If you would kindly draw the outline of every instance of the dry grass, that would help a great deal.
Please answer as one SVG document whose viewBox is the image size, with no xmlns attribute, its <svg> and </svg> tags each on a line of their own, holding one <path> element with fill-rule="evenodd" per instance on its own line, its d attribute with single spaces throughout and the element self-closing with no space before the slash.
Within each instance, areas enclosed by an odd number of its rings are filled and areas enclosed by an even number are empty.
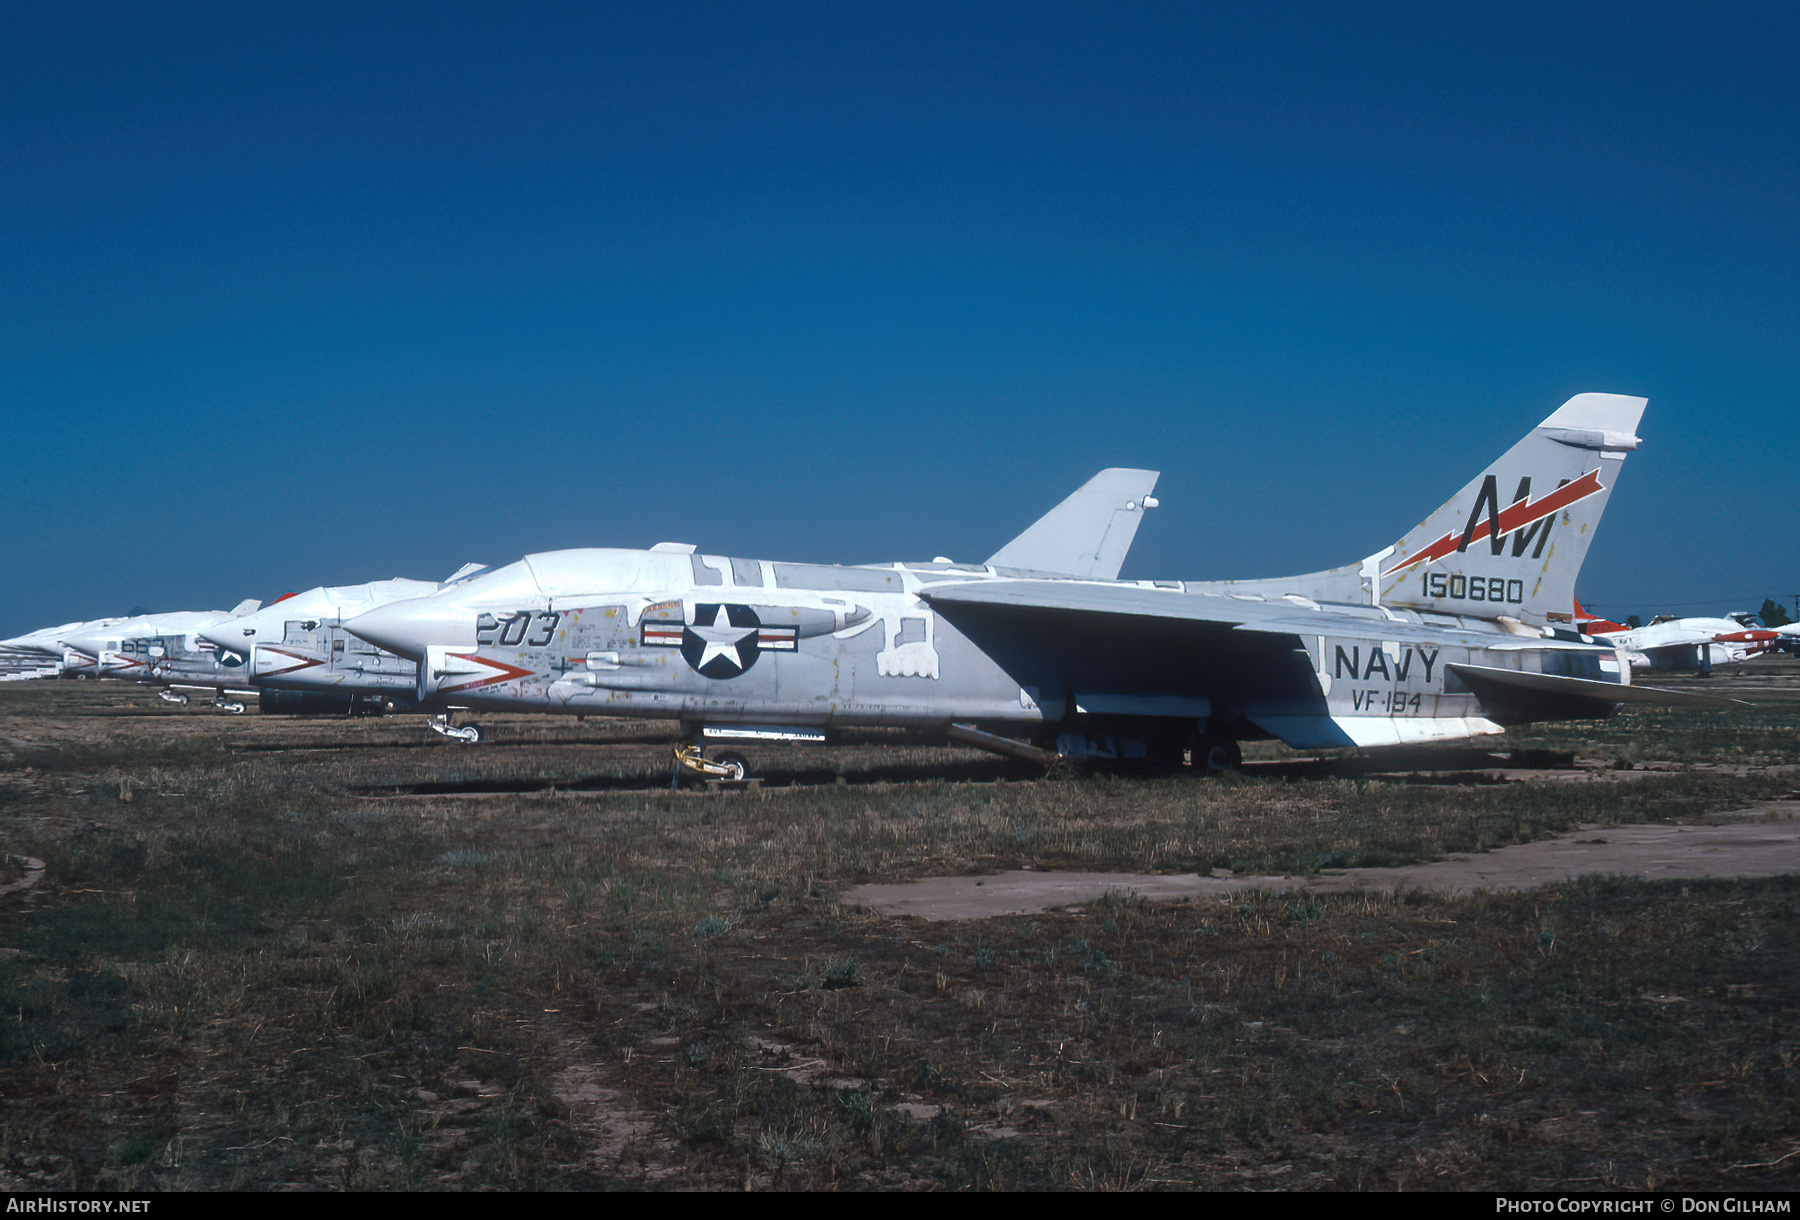
<svg viewBox="0 0 1800 1220">
<path fill-rule="evenodd" d="M 1031 770 L 886 734 L 763 757 L 776 788 L 736 795 L 668 791 L 663 726 L 490 717 L 497 744 L 470 750 L 426 738 L 415 718 L 353 722 L 226 719 L 108 684 L 32 684 L 0 689 L 0 826 L 9 852 L 46 861 L 44 881 L 0 898 L 0 1186 L 10 1189 L 697 1187 L 1791 1188 L 1800 1140 L 1795 928 L 1800 895 L 1792 879 L 1671 886 L 1595 878 L 1526 895 L 1265 897 L 1158 904 L 1114 900 L 1055 914 L 946 925 L 895 923 L 837 902 L 855 882 L 1011 867 L 1271 871 L 1399 862 L 1537 837 L 1578 824 L 1695 818 L 1795 790 L 1797 704 L 1717 717 L 1642 717 L 1503 742 L 1556 755 L 1669 766 L 1627 782 L 1489 783 L 1470 750 L 1435 752 L 1452 776 L 1383 775 L 1365 761 L 1285 765 L 1216 783 L 1177 777 L 1035 778 Z"/>
</svg>

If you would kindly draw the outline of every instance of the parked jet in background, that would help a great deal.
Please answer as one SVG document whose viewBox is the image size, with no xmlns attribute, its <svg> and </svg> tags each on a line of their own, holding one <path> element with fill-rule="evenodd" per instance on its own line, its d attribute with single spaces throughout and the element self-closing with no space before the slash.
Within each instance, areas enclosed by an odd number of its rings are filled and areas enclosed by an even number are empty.
<svg viewBox="0 0 1800 1220">
<path fill-rule="evenodd" d="M 982 566 L 945 562 L 838 567 L 709 556 L 666 543 L 647 551 L 596 549 L 537 554 L 429 598 L 391 603 L 348 622 L 350 630 L 383 648 L 419 661 L 418 696 L 442 705 L 678 718 L 697 741 L 820 738 L 828 728 L 857 725 L 924 725 L 1007 753 L 1051 749 L 1064 756 L 1190 757 L 1216 767 L 1236 761 L 1239 740 L 1272 736 L 1299 748 L 1418 742 L 1500 732 L 1508 723 L 1606 716 L 1628 701 L 1717 701 L 1633 687 L 1614 649 L 1583 640 L 1571 623 L 1575 579 L 1646 401 L 1612 394 L 1574 396 L 1435 513 L 1393 545 L 1346 567 L 1282 579 L 1226 582 L 1118 581 L 1116 562 L 1083 566 L 1062 555 L 1008 546 Z M 1131 521 L 1147 499 L 1114 491 L 1114 521 Z"/>
<path fill-rule="evenodd" d="M 59 676 L 67 651 L 59 641 L 64 636 L 100 630 L 125 621 L 123 617 L 62 624 L 32 632 L 0 642 L 0 682 Z"/>
<path fill-rule="evenodd" d="M 1728 618 L 1708 617 L 1673 618 L 1665 615 L 1638 629 L 1601 619 L 1584 620 L 1583 630 L 1598 639 L 1630 652 L 1632 668 L 1643 670 L 1710 673 L 1715 665 L 1737 664 L 1776 653 L 1800 638 L 1800 633 L 1764 627 L 1753 615 Z"/>
<path fill-rule="evenodd" d="M 264 710 L 281 710 L 291 701 L 298 707 L 319 707 L 319 699 L 342 699 L 341 710 L 354 713 L 384 708 L 389 703 L 412 708 L 417 685 L 415 662 L 383 651 L 338 625 L 289 621 L 280 642 L 259 642 L 251 651 L 247 668 L 251 682 L 266 692 L 278 692 L 283 698 L 264 698 Z M 454 737 L 469 741 L 479 740 L 479 734 L 453 728 L 441 717 L 432 726 Z M 320 697 L 310 700 L 298 697 L 310 695 Z"/>
<path fill-rule="evenodd" d="M 1762 616 L 1752 612 L 1732 612 L 1726 616 L 1748 631 L 1762 632 L 1767 631 L 1773 632 L 1778 638 L 1774 645 L 1774 650 L 1800 654 L 1800 622 L 1789 621 L 1780 625 L 1766 624 Z"/>
<path fill-rule="evenodd" d="M 210 694 L 214 708 L 239 715 L 247 709 L 243 700 L 259 693 L 249 685 L 241 659 L 199 640 L 194 632 L 127 639 L 117 649 L 101 653 L 99 661 L 101 675 L 163 686 L 160 696 L 165 702 L 184 706 L 192 693 Z"/>
<path fill-rule="evenodd" d="M 413 663 L 381 651 L 341 629 L 342 621 L 393 601 L 421 597 L 447 589 L 486 569 L 483 564 L 464 565 L 444 583 L 397 578 L 350 586 L 320 587 L 282 598 L 257 612 L 212 626 L 199 634 L 203 646 L 218 649 L 218 665 L 225 668 L 241 667 L 239 683 L 247 681 L 259 688 L 277 691 L 328 694 L 327 707 L 342 699 L 341 711 L 370 711 L 397 697 L 410 704 L 416 684 Z M 291 702 L 299 709 L 318 710 L 319 700 L 264 699 L 265 707 L 281 708 Z"/>
<path fill-rule="evenodd" d="M 392 601 L 428 596 L 485 569 L 483 565 L 468 564 L 443 583 L 396 578 L 349 586 L 317 587 L 298 594 L 289 594 L 264 607 L 209 626 L 198 633 L 201 641 L 248 659 L 253 647 L 260 642 L 280 643 L 289 623 L 305 623 L 309 631 L 321 625 L 334 625 Z"/>
<path fill-rule="evenodd" d="M 193 634 L 216 623 L 254 612 L 262 604 L 258 601 L 248 598 L 229 611 L 178 612 L 139 616 L 110 622 L 98 627 L 89 626 L 57 637 L 65 652 L 64 673 L 91 676 L 101 673 L 100 657 L 105 653 L 117 654 L 124 640 L 181 634 Z M 115 670 L 107 676 L 125 676 L 138 667 L 138 662 L 115 662 Z"/>
</svg>

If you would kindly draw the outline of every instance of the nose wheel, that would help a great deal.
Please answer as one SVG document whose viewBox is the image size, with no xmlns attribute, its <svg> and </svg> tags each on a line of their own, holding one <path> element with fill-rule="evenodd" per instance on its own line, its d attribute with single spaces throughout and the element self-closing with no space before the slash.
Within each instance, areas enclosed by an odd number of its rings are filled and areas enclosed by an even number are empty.
<svg viewBox="0 0 1800 1220">
<path fill-rule="evenodd" d="M 693 774 L 712 782 L 739 786 L 761 783 L 750 778 L 748 761 L 739 753 L 728 751 L 722 752 L 710 758 L 706 756 L 704 746 L 688 743 L 673 748 L 674 768 L 670 788 L 677 788 L 683 775 Z"/>
<path fill-rule="evenodd" d="M 452 723 L 448 714 L 440 714 L 427 722 L 427 727 L 432 731 L 465 745 L 479 744 L 484 738 L 484 732 L 480 725 L 473 722 L 458 726 Z"/>
</svg>

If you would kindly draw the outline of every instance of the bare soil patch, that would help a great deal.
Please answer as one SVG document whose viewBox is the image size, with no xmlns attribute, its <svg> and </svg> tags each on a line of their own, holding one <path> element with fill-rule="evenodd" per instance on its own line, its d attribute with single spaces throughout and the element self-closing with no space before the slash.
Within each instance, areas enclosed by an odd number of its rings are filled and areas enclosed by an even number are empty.
<svg viewBox="0 0 1800 1220">
<path fill-rule="evenodd" d="M 864 884 L 845 891 L 843 900 L 891 916 L 908 916 L 932 921 L 981 918 L 1047 911 L 1109 896 L 1167 900 L 1250 891 L 1340 893 L 1364 889 L 1418 889 L 1463 894 L 1489 889 L 1526 890 L 1595 873 L 1651 880 L 1759 877 L 1800 874 L 1800 801 L 1772 801 L 1762 810 L 1744 812 L 1752 820 L 1730 821 L 1728 813 L 1709 825 L 1587 826 L 1573 834 L 1408 867 L 1345 869 L 1313 876 L 1220 876 L 1018 871 L 982 876 L 937 877 L 896 884 Z"/>
</svg>

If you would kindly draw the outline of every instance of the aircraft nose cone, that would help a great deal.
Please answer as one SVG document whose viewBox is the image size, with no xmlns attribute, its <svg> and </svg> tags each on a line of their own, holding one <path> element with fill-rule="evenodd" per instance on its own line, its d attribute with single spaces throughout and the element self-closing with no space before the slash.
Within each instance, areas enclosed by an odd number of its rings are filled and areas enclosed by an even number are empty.
<svg viewBox="0 0 1800 1220">
<path fill-rule="evenodd" d="M 385 650 L 418 662 L 423 659 L 427 648 L 433 645 L 472 647 L 475 643 L 477 614 L 453 603 L 441 603 L 432 597 L 392 602 L 375 608 L 345 622 L 344 627 L 359 637 Z"/>
<path fill-rule="evenodd" d="M 107 644 L 107 637 L 102 634 L 85 634 L 60 637 L 62 648 L 76 651 L 95 659 Z"/>
<path fill-rule="evenodd" d="M 234 621 L 228 621 L 197 631 L 196 635 L 199 640 L 209 643 L 220 649 L 241 655 L 247 656 L 253 646 L 260 641 L 254 635 L 255 628 L 247 628 Z"/>
</svg>

